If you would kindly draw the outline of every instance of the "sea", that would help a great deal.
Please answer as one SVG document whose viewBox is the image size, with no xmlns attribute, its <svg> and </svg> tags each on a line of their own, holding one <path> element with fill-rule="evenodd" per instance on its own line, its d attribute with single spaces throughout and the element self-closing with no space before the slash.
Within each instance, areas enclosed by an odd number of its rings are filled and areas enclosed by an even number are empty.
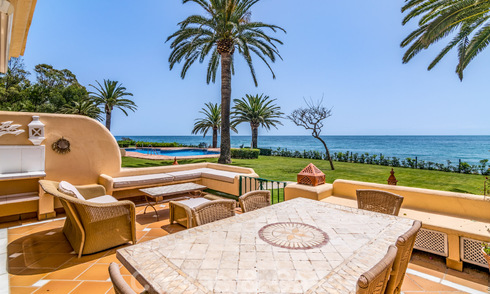
<svg viewBox="0 0 490 294">
<path fill-rule="evenodd" d="M 490 136 L 322 136 L 331 152 L 347 152 L 376 154 L 403 159 L 416 157 L 420 160 L 446 164 L 449 159 L 454 165 L 460 160 L 476 166 L 482 159 L 490 159 Z M 324 148 L 320 141 L 310 136 L 258 136 L 258 147 L 276 149 L 281 148 L 296 151 L 315 150 L 324 152 Z M 117 141 L 125 137 L 138 141 L 157 142 L 175 142 L 188 145 L 199 145 L 202 141 L 208 145 L 212 143 L 212 137 L 192 136 L 131 136 L 116 136 Z M 233 148 L 251 145 L 251 136 L 231 136 L 231 144 Z"/>
</svg>

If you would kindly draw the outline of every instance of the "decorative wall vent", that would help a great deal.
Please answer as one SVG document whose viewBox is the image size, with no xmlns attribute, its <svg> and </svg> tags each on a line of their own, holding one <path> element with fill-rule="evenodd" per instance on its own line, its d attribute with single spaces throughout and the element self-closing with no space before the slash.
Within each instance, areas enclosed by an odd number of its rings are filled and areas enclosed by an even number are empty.
<svg viewBox="0 0 490 294">
<path fill-rule="evenodd" d="M 33 116 L 33 118 L 32 122 L 28 124 L 29 130 L 29 140 L 35 145 L 40 145 L 45 138 L 44 133 L 44 127 L 45 125 L 39 120 L 39 116 Z"/>
<path fill-rule="evenodd" d="M 18 128 L 22 126 L 18 124 L 13 124 L 13 121 L 6 121 L 1 123 L 0 124 L 0 137 L 7 134 L 11 134 L 16 136 L 20 134 L 25 132 L 25 130 L 19 129 Z"/>
<path fill-rule="evenodd" d="M 71 151 L 70 148 L 70 142 L 66 139 L 62 137 L 62 138 L 59 139 L 52 144 L 52 149 L 56 152 L 60 154 L 65 154 Z"/>
<path fill-rule="evenodd" d="M 325 184 L 325 174 L 313 164 L 311 163 L 301 171 L 297 176 L 297 182 L 300 184 L 315 186 L 323 184 Z"/>
<path fill-rule="evenodd" d="M 462 261 L 488 268 L 489 266 L 486 260 L 483 255 L 482 250 L 482 245 L 483 241 L 476 240 L 464 237 L 460 237 L 460 241 L 461 259 Z"/>
<path fill-rule="evenodd" d="M 448 256 L 448 249 L 447 234 L 440 232 L 421 228 L 417 235 L 414 246 L 414 248 L 419 250 L 428 252 L 446 257 Z"/>
</svg>

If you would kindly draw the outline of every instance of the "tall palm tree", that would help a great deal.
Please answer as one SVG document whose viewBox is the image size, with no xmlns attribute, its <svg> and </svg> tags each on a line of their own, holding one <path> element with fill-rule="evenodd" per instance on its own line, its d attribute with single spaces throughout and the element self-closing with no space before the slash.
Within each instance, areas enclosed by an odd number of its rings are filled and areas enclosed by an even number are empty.
<svg viewBox="0 0 490 294">
<path fill-rule="evenodd" d="M 193 2 L 197 4 L 205 11 L 206 15 L 192 15 L 180 22 L 178 31 L 168 37 L 167 41 L 172 40 L 171 47 L 172 51 L 169 58 L 170 70 L 177 63 L 184 62 L 180 77 L 184 78 L 190 66 L 197 60 L 201 63 L 210 55 L 207 71 L 207 82 L 215 82 L 218 69 L 221 65 L 221 126 L 220 163 L 231 163 L 230 140 L 230 114 L 231 92 L 231 76 L 234 72 L 233 61 L 233 55 L 236 50 L 244 58 L 250 69 L 254 83 L 258 85 L 251 54 L 253 53 L 266 64 L 271 71 L 273 78 L 276 77 L 267 59 L 275 63 L 276 57 L 280 57 L 275 43 L 282 44 L 281 40 L 268 36 L 263 29 L 271 29 L 274 33 L 278 30 L 286 31 L 278 26 L 251 21 L 251 7 L 260 0 L 183 0 L 183 3 Z"/>
<path fill-rule="evenodd" d="M 409 11 L 403 21 L 403 26 L 411 20 L 415 18 L 419 19 L 418 25 L 419 27 L 406 37 L 401 44 L 402 47 L 408 47 L 403 57 L 403 62 L 407 64 L 416 54 L 441 40 L 446 36 L 453 35 L 452 39 L 448 43 L 430 64 L 427 70 L 430 70 L 449 52 L 453 49 L 457 50 L 458 54 L 458 63 L 456 67 L 456 71 L 461 81 L 463 78 L 463 72 L 469 63 L 482 51 L 487 47 L 490 42 L 490 0 L 407 0 L 406 4 L 402 7 L 402 12 Z"/>
<path fill-rule="evenodd" d="M 61 109 L 61 113 L 69 114 L 73 114 L 84 115 L 100 121 L 102 120 L 101 111 L 94 101 L 91 99 L 78 98 L 69 104 L 65 104 Z"/>
<path fill-rule="evenodd" d="M 203 138 L 211 128 L 213 132 L 213 137 L 212 144 L 213 148 L 217 148 L 217 138 L 220 131 L 221 123 L 221 106 L 216 103 L 214 104 L 210 102 L 205 104 L 206 107 L 199 111 L 205 117 L 196 119 L 192 133 L 193 134 L 203 133 Z M 238 132 L 233 126 L 232 129 L 234 132 Z"/>
<path fill-rule="evenodd" d="M 137 105 L 131 100 L 122 97 L 129 96 L 133 96 L 133 93 L 126 92 L 126 88 L 121 85 L 118 81 L 112 81 L 108 79 L 104 79 L 104 83 L 103 87 L 97 80 L 98 87 L 91 84 L 89 86 L 93 87 L 96 92 L 90 92 L 95 102 L 98 106 L 103 104 L 106 117 L 106 121 L 105 119 L 107 129 L 110 130 L 111 124 L 112 111 L 115 107 L 119 109 L 127 116 L 128 116 L 126 109 L 130 110 L 134 112 L 137 108 Z"/>
<path fill-rule="evenodd" d="M 283 125 L 278 119 L 285 113 L 280 112 L 280 107 L 274 104 L 275 99 L 270 99 L 270 96 L 258 95 L 253 96 L 248 94 L 240 99 L 234 99 L 233 116 L 231 124 L 232 126 L 236 126 L 241 123 L 249 123 L 252 131 L 252 139 L 251 148 L 257 148 L 258 134 L 258 129 L 260 126 L 265 127 L 268 131 L 272 126 L 277 129 L 277 125 Z"/>
</svg>

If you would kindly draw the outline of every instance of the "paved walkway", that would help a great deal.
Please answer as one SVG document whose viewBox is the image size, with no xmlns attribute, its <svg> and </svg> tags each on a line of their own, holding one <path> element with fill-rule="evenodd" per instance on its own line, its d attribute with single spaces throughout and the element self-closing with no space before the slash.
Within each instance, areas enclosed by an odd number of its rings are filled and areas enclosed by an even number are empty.
<svg viewBox="0 0 490 294">
<path fill-rule="evenodd" d="M 42 222 L 31 220 L 0 224 L 0 228 L 8 228 L 8 244 L 7 248 L 9 280 L 11 293 L 88 293 L 92 294 L 103 293 L 114 293 L 108 274 L 108 265 L 112 262 L 117 262 L 114 249 L 91 255 L 84 256 L 79 259 L 61 232 L 64 222 L 64 218 Z M 488 271 L 472 266 L 466 266 L 463 272 L 454 271 L 446 268 L 443 259 L 433 255 L 415 251 L 401 291 L 407 294 L 412 293 L 488 293 L 490 284 Z M 157 222 L 154 212 L 143 214 L 143 206 L 137 207 L 136 227 L 138 242 L 142 242 L 179 231 L 186 228 L 176 224 L 170 225 L 168 220 L 169 216 L 168 205 L 159 205 L 158 212 L 160 221 Z M 125 279 L 137 293 L 144 290 L 123 266 L 121 271 Z M 0 239 L 0 254 L 5 247 Z M 5 291 L 2 286 L 0 292 Z"/>
</svg>

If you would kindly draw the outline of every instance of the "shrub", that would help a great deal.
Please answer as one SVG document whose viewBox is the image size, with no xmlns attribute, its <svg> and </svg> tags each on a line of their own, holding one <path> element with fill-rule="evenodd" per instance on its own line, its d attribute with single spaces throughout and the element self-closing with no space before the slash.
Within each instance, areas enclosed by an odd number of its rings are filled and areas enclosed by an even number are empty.
<svg viewBox="0 0 490 294">
<path fill-rule="evenodd" d="M 259 155 L 270 156 L 272 155 L 272 149 L 260 148 L 259 149 Z"/>
<path fill-rule="evenodd" d="M 236 148 L 232 148 L 231 151 L 231 158 L 242 159 L 256 159 L 259 157 L 260 151 L 259 149 L 255 149 L 241 148 L 240 149 Z"/>
</svg>

